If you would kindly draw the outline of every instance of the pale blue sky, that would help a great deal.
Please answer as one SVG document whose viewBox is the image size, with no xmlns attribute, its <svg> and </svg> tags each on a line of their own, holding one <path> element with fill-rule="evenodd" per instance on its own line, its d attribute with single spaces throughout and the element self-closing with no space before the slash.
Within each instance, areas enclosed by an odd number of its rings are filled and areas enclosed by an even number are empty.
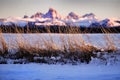
<svg viewBox="0 0 120 80">
<path fill-rule="evenodd" d="M 103 18 L 112 17 L 116 17 L 120 18 L 120 0 L 0 0 L 0 18 L 2 18 L 12 16 L 20 16 L 20 17 L 24 16 L 25 13 L 26 15 L 30 16 L 35 13 L 38 12 L 46 13 L 50 7 L 55 8 L 60 14 L 65 16 L 70 12 L 72 11 L 82 16 L 83 15 L 87 13 L 91 13 L 91 12 L 97 15 L 98 17 Z"/>
</svg>

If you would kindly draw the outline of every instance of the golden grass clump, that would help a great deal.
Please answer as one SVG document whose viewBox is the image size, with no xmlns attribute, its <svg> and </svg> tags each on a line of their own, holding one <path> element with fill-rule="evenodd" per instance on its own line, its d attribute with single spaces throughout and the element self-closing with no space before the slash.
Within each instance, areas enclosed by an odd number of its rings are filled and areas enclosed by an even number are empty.
<svg viewBox="0 0 120 80">
<path fill-rule="evenodd" d="M 0 31 L 0 54 L 7 54 L 8 52 L 8 46 L 6 42 L 2 33 Z"/>
</svg>

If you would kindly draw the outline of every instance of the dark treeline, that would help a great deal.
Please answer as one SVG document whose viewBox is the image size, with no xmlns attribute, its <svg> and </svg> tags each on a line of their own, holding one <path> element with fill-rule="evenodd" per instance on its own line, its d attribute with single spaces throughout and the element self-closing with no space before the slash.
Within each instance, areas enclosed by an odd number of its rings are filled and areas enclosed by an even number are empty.
<svg viewBox="0 0 120 80">
<path fill-rule="evenodd" d="M 13 25 L 11 26 L 0 26 L 0 31 L 3 33 L 120 33 L 120 27 L 88 27 L 90 28 L 84 27 L 80 27 L 66 26 L 27 26 L 21 27 Z"/>
</svg>

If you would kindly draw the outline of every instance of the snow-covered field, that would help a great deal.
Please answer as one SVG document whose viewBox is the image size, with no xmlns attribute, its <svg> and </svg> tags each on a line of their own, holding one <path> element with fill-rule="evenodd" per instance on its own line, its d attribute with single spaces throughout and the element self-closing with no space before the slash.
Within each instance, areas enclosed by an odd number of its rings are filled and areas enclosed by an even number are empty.
<svg viewBox="0 0 120 80">
<path fill-rule="evenodd" d="M 0 65 L 0 80 L 120 80 L 120 65 L 105 66 L 103 65 L 85 64 L 77 65 L 54 65 L 38 64 L 13 64 L 5 65 L 7 64 L 4 64 Z"/>
</svg>

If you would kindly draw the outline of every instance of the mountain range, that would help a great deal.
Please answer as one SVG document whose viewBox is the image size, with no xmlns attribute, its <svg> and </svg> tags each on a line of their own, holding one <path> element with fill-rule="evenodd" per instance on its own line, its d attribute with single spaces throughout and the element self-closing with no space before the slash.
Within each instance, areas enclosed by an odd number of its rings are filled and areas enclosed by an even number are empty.
<svg viewBox="0 0 120 80">
<path fill-rule="evenodd" d="M 120 19 L 112 18 L 100 19 L 93 13 L 86 14 L 82 16 L 80 16 L 77 14 L 73 12 L 71 12 L 66 16 L 64 17 L 59 14 L 55 9 L 51 8 L 49 8 L 48 12 L 44 14 L 45 13 L 38 12 L 34 14 L 31 16 L 24 15 L 24 17 L 13 17 L 3 18 L 5 19 L 1 18 L 0 21 L 0 25 L 6 25 L 4 26 L 12 25 L 13 25 L 13 24 L 18 26 L 23 27 L 29 24 L 35 26 L 55 26 L 53 25 L 62 26 L 76 26 L 81 27 L 79 26 L 86 27 L 100 27 L 98 26 L 107 27 L 116 27 L 120 26 Z"/>
</svg>

